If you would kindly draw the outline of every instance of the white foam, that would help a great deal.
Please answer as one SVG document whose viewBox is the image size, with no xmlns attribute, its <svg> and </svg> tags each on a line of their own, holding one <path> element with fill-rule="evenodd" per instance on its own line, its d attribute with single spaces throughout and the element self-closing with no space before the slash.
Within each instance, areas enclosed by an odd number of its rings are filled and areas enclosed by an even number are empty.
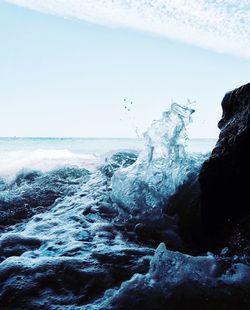
<svg viewBox="0 0 250 310">
<path fill-rule="evenodd" d="M 92 170 L 98 165 L 99 161 L 99 155 L 95 154 L 80 154 L 74 153 L 66 149 L 58 150 L 37 149 L 33 150 L 1 151 L 0 154 L 0 176 L 5 177 L 15 175 L 19 171 L 24 169 L 27 170 L 34 170 L 47 171 L 65 166 L 75 166 Z"/>
</svg>

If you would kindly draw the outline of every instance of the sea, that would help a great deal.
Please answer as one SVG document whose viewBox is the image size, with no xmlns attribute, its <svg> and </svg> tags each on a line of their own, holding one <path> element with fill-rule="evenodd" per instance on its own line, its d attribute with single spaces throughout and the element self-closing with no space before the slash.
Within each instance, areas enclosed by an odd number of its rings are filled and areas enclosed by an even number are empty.
<svg viewBox="0 0 250 310">
<path fill-rule="evenodd" d="M 145 143 L 145 139 L 133 138 L 59 138 L 21 137 L 0 137 L 0 177 L 11 177 L 23 169 L 47 171 L 64 166 L 73 166 L 93 170 L 99 165 L 108 157 L 113 153 L 122 150 L 131 150 L 138 151 L 142 150 Z M 187 143 L 187 148 L 188 152 L 201 153 L 207 153 L 211 151 L 216 143 L 216 139 L 190 139 Z"/>
<path fill-rule="evenodd" d="M 228 309 L 234 297 L 245 296 L 244 287 L 250 287 L 250 268 L 240 256 L 231 261 L 223 257 L 219 258 L 211 253 L 204 253 L 187 245 L 180 224 L 190 227 L 198 211 L 199 205 L 195 200 L 197 196 L 194 186 L 203 163 L 208 157 L 216 143 L 216 139 L 187 139 L 186 127 L 190 121 L 193 110 L 173 103 L 169 111 L 164 112 L 161 119 L 153 122 L 142 139 L 112 138 L 0 138 L 0 309 L 51 310 L 134 310 L 190 309 Z M 188 190 L 181 193 L 177 191 L 185 184 Z M 198 307 L 194 307 L 196 300 Z"/>
</svg>

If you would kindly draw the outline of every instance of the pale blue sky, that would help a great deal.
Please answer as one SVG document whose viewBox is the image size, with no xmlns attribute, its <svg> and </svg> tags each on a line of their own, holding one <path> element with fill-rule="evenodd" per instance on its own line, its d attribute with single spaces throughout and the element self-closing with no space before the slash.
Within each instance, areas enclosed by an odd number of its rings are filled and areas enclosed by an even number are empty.
<svg viewBox="0 0 250 310">
<path fill-rule="evenodd" d="M 216 127 L 221 114 L 220 102 L 225 92 L 243 84 L 249 82 L 250 58 L 213 51 L 162 36 L 158 36 L 137 30 L 92 24 L 82 20 L 70 19 L 42 13 L 0 1 L 0 136 L 60 136 L 115 137 L 136 137 L 135 127 L 138 126 L 140 132 L 144 131 L 153 119 L 159 118 L 163 110 L 170 106 L 171 99 L 180 103 L 186 103 L 186 98 L 196 100 L 194 120 L 188 131 L 191 137 L 216 137 L 218 133 Z M 128 102 L 133 101 L 131 112 L 126 115 L 124 107 L 124 97 Z"/>
</svg>

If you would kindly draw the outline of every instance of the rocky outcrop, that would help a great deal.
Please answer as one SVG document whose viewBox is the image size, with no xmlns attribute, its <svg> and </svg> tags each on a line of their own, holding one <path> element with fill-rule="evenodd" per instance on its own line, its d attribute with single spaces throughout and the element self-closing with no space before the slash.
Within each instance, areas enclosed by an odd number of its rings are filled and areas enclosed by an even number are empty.
<svg viewBox="0 0 250 310">
<path fill-rule="evenodd" d="M 250 202 L 249 198 L 250 190 L 249 184 L 250 172 L 250 83 L 249 83 L 226 94 L 222 102 L 223 114 L 218 126 L 221 129 L 218 141 L 209 159 L 203 165 L 199 177 L 201 192 L 201 215 L 204 226 L 209 233 L 216 233 L 226 223 L 230 223 L 234 222 L 250 213 Z"/>
</svg>

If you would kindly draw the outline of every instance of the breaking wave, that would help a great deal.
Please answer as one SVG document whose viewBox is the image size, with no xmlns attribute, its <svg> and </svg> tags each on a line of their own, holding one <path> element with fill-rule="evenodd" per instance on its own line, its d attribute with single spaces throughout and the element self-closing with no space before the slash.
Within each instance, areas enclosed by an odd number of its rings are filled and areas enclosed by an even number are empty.
<svg viewBox="0 0 250 310">
<path fill-rule="evenodd" d="M 165 309 L 167 304 L 172 309 L 185 309 L 187 302 L 197 310 L 203 304 L 205 309 L 218 304 L 222 310 L 227 306 L 235 305 L 235 296 L 246 296 L 244 289 L 249 288 L 250 270 L 244 257 L 229 258 L 207 254 L 195 257 L 180 252 L 188 252 L 179 227 L 181 212 L 171 204 L 171 199 L 178 189 L 192 176 L 197 176 L 201 165 L 208 155 L 189 154 L 186 149 L 186 127 L 190 121 L 193 110 L 188 107 L 172 104 L 171 109 L 163 114 L 162 118 L 154 122 L 145 134 L 145 149 L 140 153 L 132 151 L 120 151 L 110 155 L 92 171 L 78 164 L 72 167 L 72 160 L 87 162 L 86 158 L 73 156 L 68 151 L 47 153 L 40 150 L 25 156 L 29 170 L 22 170 L 14 178 L 0 179 L 0 228 L 2 233 L 0 239 L 0 302 L 7 309 Z M 17 172 L 19 165 L 14 161 L 20 157 L 15 153 L 9 160 Z M 194 290 L 196 299 L 202 302 L 195 308 Z M 39 166 L 40 161 L 47 162 L 47 167 Z M 222 306 L 223 296 L 227 298 Z M 212 288 L 216 288 L 216 294 L 213 293 Z M 39 160 L 33 161 L 36 156 Z"/>
<path fill-rule="evenodd" d="M 186 127 L 191 120 L 191 114 L 195 111 L 187 107 L 183 107 L 173 102 L 170 111 L 164 112 L 161 119 L 153 122 L 151 126 L 144 135 L 145 141 L 145 149 L 141 152 L 137 161 L 132 165 L 126 168 L 117 170 L 112 179 L 112 196 L 113 200 L 119 203 L 129 210 L 139 210 L 143 209 L 147 211 L 152 208 L 156 208 L 165 205 L 170 196 L 174 194 L 176 190 L 183 182 L 186 178 L 189 172 L 194 170 L 198 158 L 194 161 L 192 157 L 187 154 L 185 149 L 187 140 Z"/>
<path fill-rule="evenodd" d="M 32 170 L 49 171 L 53 169 L 68 166 L 77 166 L 81 168 L 85 168 L 93 170 L 100 161 L 100 157 L 96 154 L 82 154 L 74 153 L 66 149 L 57 150 L 41 149 L 37 149 L 33 150 L 24 150 L 0 151 L 0 176 L 10 177 L 14 175 L 23 169 Z"/>
</svg>

